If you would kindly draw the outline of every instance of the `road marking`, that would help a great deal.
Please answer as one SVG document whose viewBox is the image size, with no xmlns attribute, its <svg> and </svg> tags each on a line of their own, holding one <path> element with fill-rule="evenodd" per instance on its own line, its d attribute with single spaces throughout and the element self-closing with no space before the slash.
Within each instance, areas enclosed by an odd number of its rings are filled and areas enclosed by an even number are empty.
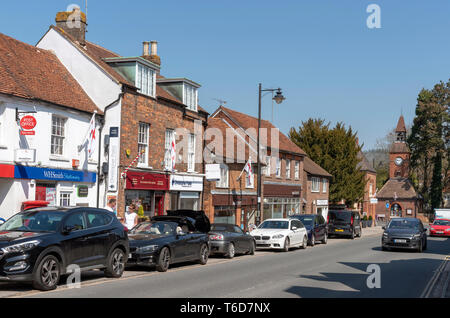
<svg viewBox="0 0 450 318">
<path fill-rule="evenodd" d="M 450 255 L 446 255 L 440 265 L 433 275 L 431 279 L 426 286 L 420 297 L 421 298 L 429 298 L 432 291 L 438 281 L 441 274 L 447 263 L 450 259 Z"/>
</svg>

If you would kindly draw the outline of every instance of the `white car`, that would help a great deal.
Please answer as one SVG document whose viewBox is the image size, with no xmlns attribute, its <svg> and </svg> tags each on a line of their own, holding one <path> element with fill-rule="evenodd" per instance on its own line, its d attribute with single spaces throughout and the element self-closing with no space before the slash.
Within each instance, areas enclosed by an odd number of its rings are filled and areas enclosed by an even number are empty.
<svg viewBox="0 0 450 318">
<path fill-rule="evenodd" d="M 300 247 L 304 249 L 307 247 L 308 236 L 307 235 L 307 231 L 303 224 L 300 220 L 294 219 L 281 218 L 279 219 L 267 219 L 254 230 L 250 233 L 254 238 L 256 242 L 256 249 L 279 249 L 287 252 L 291 247 Z"/>
</svg>

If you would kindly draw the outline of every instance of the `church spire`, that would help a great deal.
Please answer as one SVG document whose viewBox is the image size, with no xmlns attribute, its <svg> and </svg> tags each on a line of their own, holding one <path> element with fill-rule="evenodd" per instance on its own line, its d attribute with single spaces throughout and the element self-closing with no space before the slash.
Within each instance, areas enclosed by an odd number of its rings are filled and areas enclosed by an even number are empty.
<svg viewBox="0 0 450 318">
<path fill-rule="evenodd" d="M 403 115 L 401 115 L 398 121 L 398 123 L 395 131 L 396 133 L 397 138 L 396 139 L 397 142 L 406 142 L 406 128 Z"/>
</svg>

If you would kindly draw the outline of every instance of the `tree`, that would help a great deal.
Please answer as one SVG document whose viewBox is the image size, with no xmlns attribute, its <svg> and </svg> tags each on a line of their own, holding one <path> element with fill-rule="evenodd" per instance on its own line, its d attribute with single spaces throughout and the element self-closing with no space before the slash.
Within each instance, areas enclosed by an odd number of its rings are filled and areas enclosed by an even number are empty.
<svg viewBox="0 0 450 318">
<path fill-rule="evenodd" d="M 364 173 L 357 168 L 360 161 L 358 154 L 362 147 L 357 144 L 357 135 L 352 131 L 351 127 L 347 129 L 343 123 L 337 123 L 333 129 L 330 129 L 330 124 L 325 124 L 324 119 L 310 119 L 302 124 L 298 129 L 291 128 L 289 134 L 290 139 L 307 153 L 310 158 L 332 175 L 332 179 L 330 183 L 330 192 L 329 201 L 335 203 L 344 200 L 349 206 L 356 202 L 360 202 L 363 198 L 365 185 L 366 182 Z"/>
<path fill-rule="evenodd" d="M 448 181 L 449 159 L 449 115 L 450 93 L 450 81 L 446 83 L 442 82 L 438 83 L 430 90 L 426 89 L 422 89 L 418 96 L 414 120 L 410 135 L 407 140 L 411 151 L 411 161 L 412 173 L 415 173 L 418 179 L 418 192 L 423 198 L 426 212 L 432 212 L 434 208 L 439 207 L 442 201 L 442 188 L 446 186 Z"/>
</svg>

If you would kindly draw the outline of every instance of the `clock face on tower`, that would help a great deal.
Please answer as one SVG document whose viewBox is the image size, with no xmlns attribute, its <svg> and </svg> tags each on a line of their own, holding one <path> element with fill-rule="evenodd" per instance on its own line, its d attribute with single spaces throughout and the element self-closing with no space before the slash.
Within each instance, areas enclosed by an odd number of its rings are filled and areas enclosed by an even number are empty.
<svg viewBox="0 0 450 318">
<path fill-rule="evenodd" d="M 402 165 L 403 161 L 404 160 L 400 157 L 396 157 L 398 158 L 395 158 L 394 163 L 398 166 Z"/>
</svg>

